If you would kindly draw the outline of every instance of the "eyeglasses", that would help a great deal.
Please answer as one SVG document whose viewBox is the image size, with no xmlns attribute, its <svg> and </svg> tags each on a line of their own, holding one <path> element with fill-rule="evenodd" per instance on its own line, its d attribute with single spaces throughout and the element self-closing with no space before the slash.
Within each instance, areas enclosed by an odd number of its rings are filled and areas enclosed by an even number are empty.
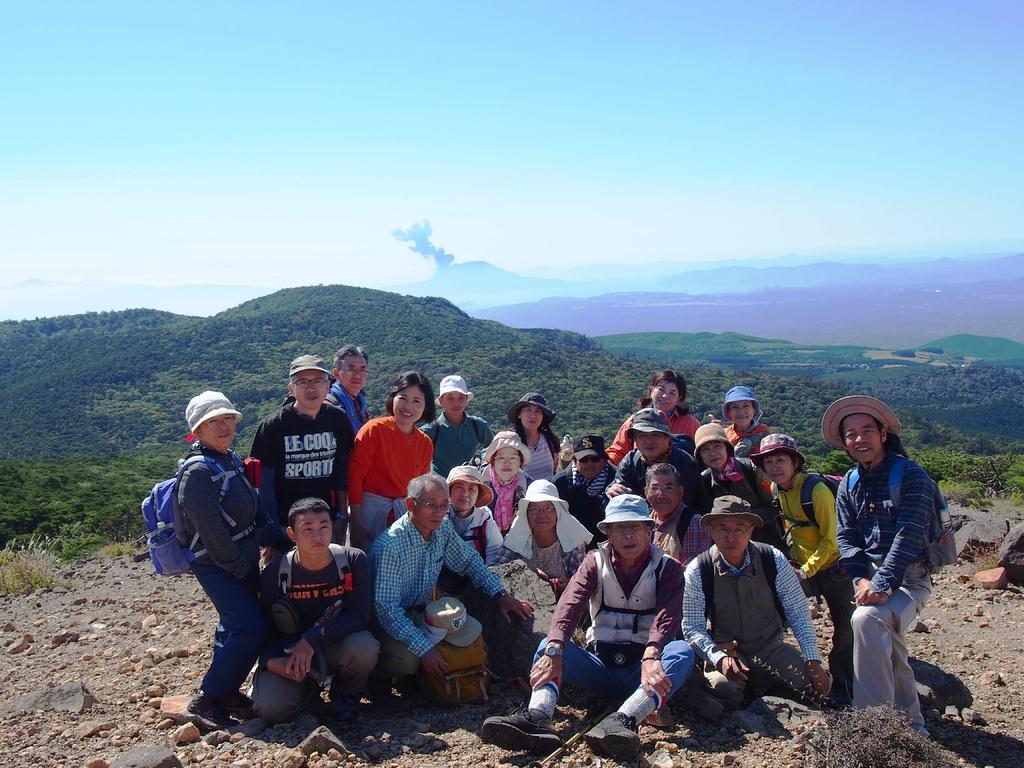
<svg viewBox="0 0 1024 768">
<path fill-rule="evenodd" d="M 367 373 L 368 369 L 366 366 L 358 367 L 350 367 L 346 366 L 339 369 L 342 370 L 341 371 L 348 374 Z"/>
<path fill-rule="evenodd" d="M 447 512 L 449 506 L 448 502 L 437 504 L 425 501 L 414 497 L 414 503 L 415 503 L 428 508 L 436 512 Z"/>
</svg>

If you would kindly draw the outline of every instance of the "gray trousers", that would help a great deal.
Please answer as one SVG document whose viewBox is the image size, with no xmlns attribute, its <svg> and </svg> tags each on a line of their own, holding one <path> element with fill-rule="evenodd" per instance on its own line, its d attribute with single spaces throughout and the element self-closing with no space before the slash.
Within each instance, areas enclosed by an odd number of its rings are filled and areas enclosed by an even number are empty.
<svg viewBox="0 0 1024 768">
<path fill-rule="evenodd" d="M 380 644 L 368 630 L 351 633 L 338 643 L 329 646 L 324 649 L 327 673 L 333 676 L 332 691 L 356 695 L 365 690 L 368 676 L 377 663 Z M 318 689 L 316 684 L 310 677 L 298 682 L 288 679 L 261 667 L 256 674 L 254 681 L 253 699 L 255 712 L 269 723 L 285 722 L 292 719 L 303 706 L 308 696 L 315 695 Z"/>
<path fill-rule="evenodd" d="M 921 563 L 915 563 L 907 568 L 902 586 L 892 594 L 887 602 L 880 605 L 858 606 L 854 612 L 851 621 L 854 637 L 854 663 L 853 702 L 855 707 L 888 706 L 906 713 L 916 730 L 926 732 L 912 669 L 909 664 L 904 635 L 910 629 L 929 598 L 932 587 L 930 578 Z"/>
<path fill-rule="evenodd" d="M 741 654 L 743 660 L 750 668 L 747 681 L 737 680 L 729 680 L 726 676 L 715 670 L 705 672 L 705 677 L 714 696 L 719 698 L 731 709 L 740 708 L 748 685 L 755 696 L 763 695 L 774 682 L 783 682 L 796 692 L 800 691 L 805 683 L 804 672 L 806 665 L 800 651 L 795 647 L 784 642 L 781 635 L 755 649 L 745 648 L 746 654 Z"/>
</svg>

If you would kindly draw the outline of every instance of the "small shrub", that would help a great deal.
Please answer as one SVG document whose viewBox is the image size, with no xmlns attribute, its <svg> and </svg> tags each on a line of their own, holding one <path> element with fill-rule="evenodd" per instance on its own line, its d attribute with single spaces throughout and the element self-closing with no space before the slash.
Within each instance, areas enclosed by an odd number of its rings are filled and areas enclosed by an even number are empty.
<svg viewBox="0 0 1024 768">
<path fill-rule="evenodd" d="M 846 711 L 831 717 L 821 739 L 810 741 L 814 754 L 809 768 L 951 768 L 955 764 L 933 743 L 913 729 L 906 716 L 887 707 L 872 707 Z"/>
<path fill-rule="evenodd" d="M 126 555 L 131 555 L 135 553 L 137 549 L 132 541 L 115 541 L 100 547 L 95 553 L 102 558 L 114 558 Z"/>
<path fill-rule="evenodd" d="M 59 564 L 57 559 L 44 543 L 34 538 L 21 546 L 8 545 L 0 551 L 0 594 L 19 595 L 28 594 L 38 589 L 52 588 L 63 584 L 56 573 Z"/>
<path fill-rule="evenodd" d="M 984 509 L 991 506 L 991 499 L 986 496 L 985 490 L 981 483 L 970 481 L 959 482 L 942 480 L 939 484 L 941 489 L 947 500 L 952 503 L 956 503 L 966 507 L 973 507 L 979 509 Z"/>
</svg>

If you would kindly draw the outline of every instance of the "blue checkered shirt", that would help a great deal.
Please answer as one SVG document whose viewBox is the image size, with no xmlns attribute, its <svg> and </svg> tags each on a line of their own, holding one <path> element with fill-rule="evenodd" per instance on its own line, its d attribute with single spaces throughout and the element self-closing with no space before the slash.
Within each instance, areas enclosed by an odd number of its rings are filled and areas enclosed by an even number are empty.
<svg viewBox="0 0 1024 768">
<path fill-rule="evenodd" d="M 822 660 L 817 644 L 817 639 L 811 619 L 807 598 L 792 567 L 783 553 L 776 548 L 772 548 L 777 571 L 775 582 L 776 591 L 787 620 L 799 645 L 804 661 Z M 725 656 L 725 652 L 712 650 L 715 644 L 708 630 L 705 609 L 705 597 L 698 559 L 694 559 L 688 564 L 684 573 L 684 582 L 682 627 L 684 639 L 692 644 L 696 651 L 713 665 L 717 666 L 719 660 Z M 719 555 L 717 547 L 711 546 L 712 561 L 723 563 L 728 572 L 735 576 L 741 574 L 751 563 L 749 544 L 742 565 L 737 569 Z"/>
<path fill-rule="evenodd" d="M 393 638 L 407 645 L 414 654 L 422 658 L 436 643 L 406 615 L 405 608 L 423 606 L 430 601 L 442 566 L 456 573 L 465 575 L 484 593 L 495 598 L 503 589 L 500 578 L 488 569 L 474 547 L 459 536 L 447 517 L 429 539 L 425 539 L 412 523 L 406 514 L 393 523 L 373 544 L 369 553 L 374 579 L 374 600 L 377 619 L 381 627 Z"/>
</svg>

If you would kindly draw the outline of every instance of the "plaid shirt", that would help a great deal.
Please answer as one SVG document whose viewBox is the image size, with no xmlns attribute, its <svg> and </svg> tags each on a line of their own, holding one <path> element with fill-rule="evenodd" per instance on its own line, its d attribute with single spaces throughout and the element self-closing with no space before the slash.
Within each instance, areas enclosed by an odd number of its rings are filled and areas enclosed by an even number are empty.
<svg viewBox="0 0 1024 768">
<path fill-rule="evenodd" d="M 776 591 L 787 620 L 799 645 L 805 661 L 822 661 L 806 597 L 797 577 L 782 551 L 772 548 L 777 571 L 775 582 Z M 684 639 L 692 644 L 695 650 L 714 666 L 726 653 L 712 650 L 715 644 L 708 630 L 705 612 L 705 596 L 699 564 L 695 559 L 685 568 L 684 581 L 682 627 Z M 730 574 L 737 576 L 751 564 L 749 544 L 742 565 L 738 568 L 731 565 L 718 552 L 716 547 L 712 547 L 711 554 L 714 561 L 723 564 Z"/>
<path fill-rule="evenodd" d="M 710 548 L 713 543 L 708 532 L 700 524 L 701 514 L 694 514 L 691 519 L 681 541 L 678 538 L 678 531 L 676 524 L 680 517 L 686 509 L 685 504 L 681 502 L 680 507 L 664 522 L 658 525 L 654 532 L 654 542 L 668 554 L 676 559 L 684 566 L 706 549 Z"/>
<path fill-rule="evenodd" d="M 851 492 L 848 487 L 849 472 L 840 487 L 836 499 L 838 522 L 837 539 L 840 551 L 839 565 L 845 567 L 851 579 L 870 578 L 873 590 L 890 593 L 901 586 L 907 566 L 925 557 L 927 540 L 933 507 L 934 482 L 919 465 L 909 460 L 903 475 L 899 496 L 899 509 L 893 510 L 889 496 L 889 475 L 895 454 L 888 450 L 884 460 L 869 471 L 859 470 L 859 481 Z M 871 577 L 869 564 L 873 564 L 878 569 Z"/>
<path fill-rule="evenodd" d="M 406 608 L 425 605 L 430 600 L 442 567 L 469 577 L 473 584 L 490 596 L 495 597 L 504 590 L 500 578 L 488 569 L 474 547 L 459 536 L 447 517 L 429 539 L 425 539 L 412 523 L 406 514 L 393 523 L 374 543 L 369 553 L 374 577 L 374 600 L 377 619 L 382 628 L 393 638 L 407 645 L 414 654 L 422 658 L 435 644 L 422 629 L 416 626 L 405 613 Z"/>
</svg>

